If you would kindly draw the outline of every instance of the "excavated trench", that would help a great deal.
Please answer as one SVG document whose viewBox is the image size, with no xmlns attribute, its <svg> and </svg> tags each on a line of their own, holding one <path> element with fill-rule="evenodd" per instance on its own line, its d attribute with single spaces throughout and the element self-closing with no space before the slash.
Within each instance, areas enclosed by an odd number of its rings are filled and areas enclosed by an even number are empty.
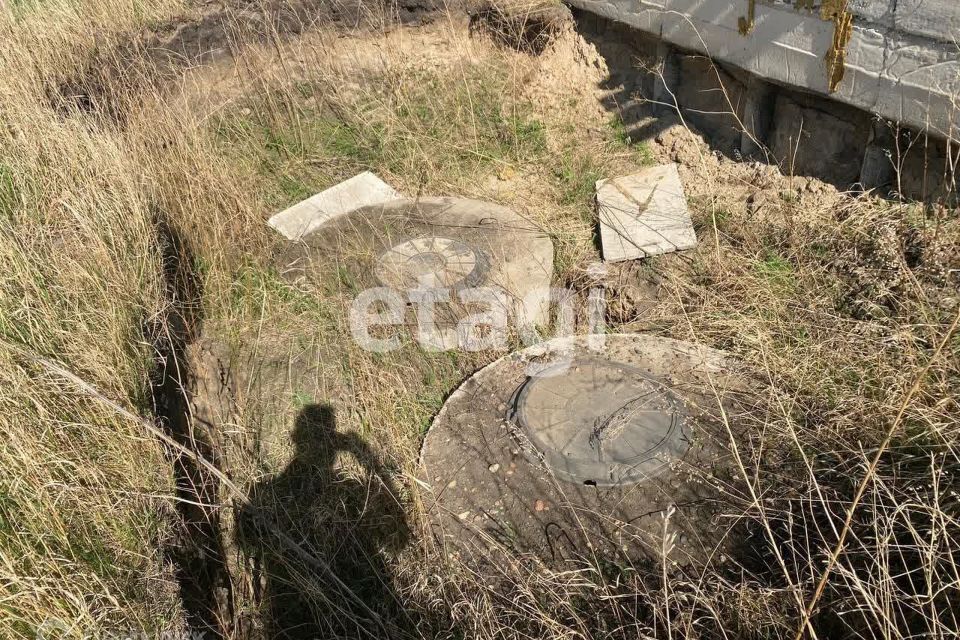
<svg viewBox="0 0 960 640">
<path fill-rule="evenodd" d="M 157 242 L 162 254 L 166 299 L 165 313 L 148 329 L 156 354 L 156 367 L 151 389 L 156 420 L 167 435 L 187 450 L 220 468 L 220 457 L 216 434 L 200 427 L 191 417 L 191 396 L 193 381 L 188 348 L 198 339 L 202 325 L 202 283 L 193 270 L 193 253 L 177 231 L 159 215 L 156 225 Z M 211 471 L 183 452 L 166 447 L 166 455 L 175 478 L 179 519 L 176 542 L 167 551 L 175 567 L 182 601 L 190 629 L 207 638 L 229 637 L 233 615 L 233 597 L 220 523 L 219 481 Z"/>
</svg>

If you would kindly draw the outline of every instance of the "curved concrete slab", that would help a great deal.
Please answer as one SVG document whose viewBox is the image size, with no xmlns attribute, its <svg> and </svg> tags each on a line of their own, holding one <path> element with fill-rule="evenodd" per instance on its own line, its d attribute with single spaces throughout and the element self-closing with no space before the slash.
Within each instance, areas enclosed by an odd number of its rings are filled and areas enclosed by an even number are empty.
<svg viewBox="0 0 960 640">
<path fill-rule="evenodd" d="M 286 250 L 279 260 L 286 276 L 307 277 L 324 286 L 345 286 L 355 295 L 374 288 L 389 289 L 406 305 L 427 290 L 445 299 L 437 302 L 437 323 L 448 329 L 470 314 L 483 290 L 503 293 L 494 301 L 515 325 L 544 324 L 549 310 L 549 292 L 553 271 L 553 243 L 545 233 L 512 210 L 496 204 L 467 199 L 442 197 L 393 200 L 355 210 L 330 220 Z M 455 348 L 456 338 L 443 338 L 434 347 Z"/>
</svg>

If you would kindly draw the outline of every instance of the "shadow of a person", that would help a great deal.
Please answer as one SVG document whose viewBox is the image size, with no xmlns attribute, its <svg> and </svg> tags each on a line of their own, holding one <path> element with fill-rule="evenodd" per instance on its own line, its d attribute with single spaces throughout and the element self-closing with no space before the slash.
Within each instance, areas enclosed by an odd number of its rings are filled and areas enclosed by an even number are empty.
<svg viewBox="0 0 960 640">
<path fill-rule="evenodd" d="M 337 432 L 334 408 L 318 404 L 306 406 L 296 418 L 292 436 L 297 451 L 283 472 L 254 486 L 249 495 L 249 503 L 238 516 L 238 544 L 252 564 L 254 598 L 259 601 L 262 624 L 267 637 L 294 640 L 322 638 L 363 638 L 401 635 L 407 618 L 394 589 L 387 556 L 400 550 L 408 542 L 409 532 L 397 484 L 359 435 Z M 336 465 L 341 451 L 355 457 L 366 474 L 361 480 Z"/>
</svg>

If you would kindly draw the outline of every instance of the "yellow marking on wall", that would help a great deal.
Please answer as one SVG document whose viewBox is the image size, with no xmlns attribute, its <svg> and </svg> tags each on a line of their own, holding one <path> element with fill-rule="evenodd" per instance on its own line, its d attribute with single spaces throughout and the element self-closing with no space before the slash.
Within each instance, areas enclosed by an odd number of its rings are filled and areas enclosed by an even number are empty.
<svg viewBox="0 0 960 640">
<path fill-rule="evenodd" d="M 749 35 L 753 30 L 755 23 L 755 12 L 756 0 L 748 0 L 748 10 L 746 18 L 742 16 L 738 18 L 738 27 L 739 33 L 743 36 Z"/>
<path fill-rule="evenodd" d="M 828 78 L 828 90 L 831 94 L 838 89 L 844 76 L 845 70 L 846 49 L 852 36 L 853 20 L 853 14 L 847 8 L 849 0 L 821 0 L 819 9 L 820 19 L 833 23 L 834 27 L 831 44 L 825 56 Z M 743 36 L 748 36 L 754 30 L 757 0 L 748 0 L 747 15 L 739 17 L 737 22 L 739 33 Z M 817 0 L 793 0 L 793 9 L 797 11 L 815 11 Z M 771 0 L 759 0 L 764 4 L 771 4 Z"/>
<path fill-rule="evenodd" d="M 828 74 L 828 89 L 831 93 L 837 90 L 844 76 L 845 68 L 846 49 L 852 36 L 853 14 L 847 10 L 848 0 L 823 0 L 820 11 L 821 19 L 833 22 L 834 28 L 831 46 L 827 52 L 825 58 Z"/>
</svg>

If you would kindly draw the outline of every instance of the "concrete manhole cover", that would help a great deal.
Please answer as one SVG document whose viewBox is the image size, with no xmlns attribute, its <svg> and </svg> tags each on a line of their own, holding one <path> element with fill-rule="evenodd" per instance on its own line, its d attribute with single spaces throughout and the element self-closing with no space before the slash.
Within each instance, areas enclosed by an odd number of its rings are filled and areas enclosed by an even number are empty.
<svg viewBox="0 0 960 640">
<path fill-rule="evenodd" d="M 665 385 L 632 366 L 596 358 L 579 358 L 570 364 L 560 363 L 529 378 L 519 387 L 508 418 L 518 426 L 543 461 L 558 478 L 594 486 L 613 486 L 653 477 L 667 468 L 670 460 L 680 459 L 688 447 L 685 413 L 682 400 Z"/>
<path fill-rule="evenodd" d="M 286 249 L 280 260 L 280 268 L 289 278 L 308 277 L 322 284 L 340 282 L 357 292 L 376 287 L 389 287 L 406 299 L 411 291 L 421 288 L 448 289 L 452 303 L 445 311 L 448 317 L 437 319 L 454 325 L 467 311 L 455 308 L 463 289 L 486 287 L 504 292 L 509 305 L 510 323 L 522 318 L 526 323 L 543 324 L 547 321 L 549 291 L 553 270 L 553 248 L 550 238 L 532 223 L 510 209 L 491 203 L 459 198 L 422 198 L 395 200 L 362 208 L 334 218 Z"/>
<path fill-rule="evenodd" d="M 482 281 L 486 272 L 485 257 L 482 253 L 460 241 L 438 236 L 429 236 L 403 241 L 384 252 L 378 260 L 375 272 L 382 285 L 402 289 L 412 289 L 418 286 L 451 288 L 473 286 Z"/>
<path fill-rule="evenodd" d="M 722 353 L 699 345 L 640 334 L 604 336 L 602 347 L 586 336 L 555 340 L 502 357 L 470 378 L 449 397 L 427 434 L 421 452 L 422 484 L 430 489 L 424 498 L 435 532 L 450 553 L 486 556 L 503 551 L 536 553 L 547 561 L 582 557 L 602 550 L 636 559 L 655 558 L 663 552 L 664 518 L 674 542 L 669 545 L 671 560 L 696 562 L 716 547 L 725 532 L 713 519 L 719 480 L 727 472 L 729 436 L 758 412 L 757 383 L 744 375 L 742 366 Z"/>
</svg>

